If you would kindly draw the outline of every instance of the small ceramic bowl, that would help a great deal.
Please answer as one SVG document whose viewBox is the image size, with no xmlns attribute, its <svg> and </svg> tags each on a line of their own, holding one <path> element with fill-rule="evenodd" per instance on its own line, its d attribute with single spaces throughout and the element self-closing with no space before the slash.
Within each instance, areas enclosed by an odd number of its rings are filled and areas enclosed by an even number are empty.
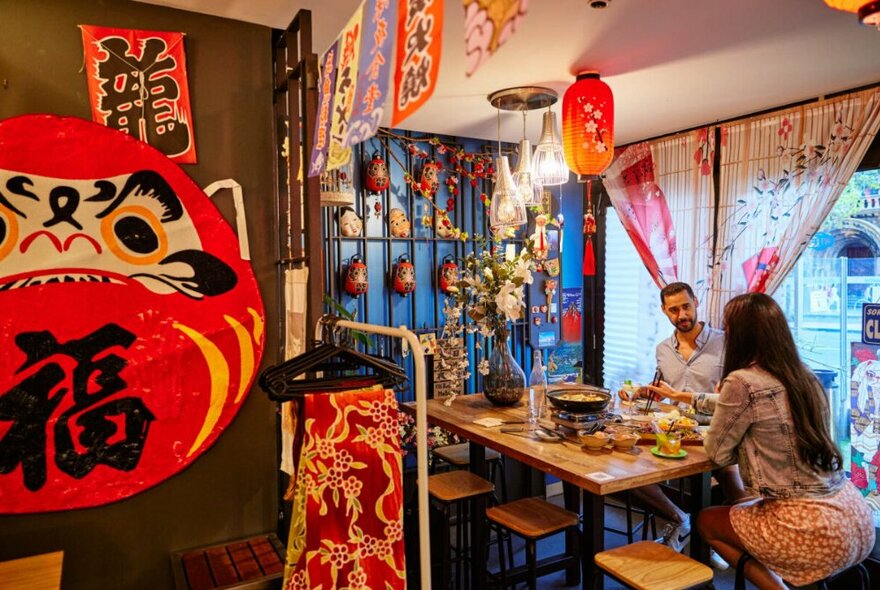
<svg viewBox="0 0 880 590">
<path fill-rule="evenodd" d="M 627 450 L 631 449 L 636 445 L 640 438 L 639 433 L 620 433 L 611 437 L 612 442 L 614 447 L 621 450 Z"/>
<path fill-rule="evenodd" d="M 602 448 L 611 441 L 611 437 L 602 431 L 591 434 L 583 434 L 579 433 L 579 438 L 583 445 L 589 449 L 596 450 Z"/>
</svg>

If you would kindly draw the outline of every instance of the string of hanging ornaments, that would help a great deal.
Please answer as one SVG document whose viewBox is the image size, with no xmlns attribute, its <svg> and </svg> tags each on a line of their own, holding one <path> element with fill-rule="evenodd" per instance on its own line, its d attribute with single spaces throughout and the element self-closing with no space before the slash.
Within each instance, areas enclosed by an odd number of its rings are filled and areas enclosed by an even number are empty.
<svg viewBox="0 0 880 590">
<path fill-rule="evenodd" d="M 445 145 L 438 137 L 422 138 L 410 138 L 381 128 L 375 138 L 384 146 L 385 151 L 404 172 L 404 179 L 415 195 L 423 197 L 433 210 L 437 218 L 438 233 L 445 237 L 453 237 L 465 241 L 470 237 L 467 232 L 463 232 L 452 223 L 450 216 L 456 205 L 456 199 L 461 193 L 459 183 L 461 178 L 476 189 L 483 180 L 495 181 L 496 170 L 492 162 L 492 153 L 468 152 L 459 146 Z M 389 140 L 402 145 L 415 162 L 414 167 L 419 168 L 420 174 L 416 175 L 398 158 L 388 144 Z M 436 196 L 441 182 L 447 187 L 448 197 L 444 207 L 437 203 Z M 432 215 L 424 215 L 421 219 L 421 224 L 428 227 L 432 226 Z M 484 206 L 490 206 L 490 198 L 482 191 L 479 197 Z M 379 156 L 375 153 L 368 167 L 368 172 L 372 164 Z M 427 144 L 434 155 L 419 145 Z M 375 206 L 382 207 L 378 201 Z"/>
<path fill-rule="evenodd" d="M 563 140 L 565 160 L 568 167 L 580 176 L 578 181 L 587 183 L 587 200 L 584 217 L 585 250 L 582 270 L 584 276 L 595 276 L 595 261 L 592 237 L 596 232 L 596 224 L 592 200 L 592 180 L 608 168 L 614 156 L 614 130 L 613 95 L 608 85 L 601 81 L 596 71 L 585 71 L 578 74 L 575 82 L 567 89 L 563 98 Z"/>
</svg>

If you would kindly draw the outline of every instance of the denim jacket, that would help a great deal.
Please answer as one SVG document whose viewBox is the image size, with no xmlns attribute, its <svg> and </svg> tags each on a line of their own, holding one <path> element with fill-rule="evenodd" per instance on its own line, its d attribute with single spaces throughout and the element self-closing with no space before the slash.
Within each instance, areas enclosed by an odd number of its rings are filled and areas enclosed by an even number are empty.
<svg viewBox="0 0 880 590">
<path fill-rule="evenodd" d="M 846 479 L 842 469 L 835 472 L 816 471 L 801 460 L 796 447 L 796 438 L 787 394 L 780 381 L 755 364 L 747 368 L 732 372 L 723 382 L 709 430 L 705 438 L 705 448 L 710 460 L 722 466 L 738 463 L 741 476 L 747 492 L 767 498 L 786 498 L 823 497 L 833 494 L 843 486 Z"/>
</svg>

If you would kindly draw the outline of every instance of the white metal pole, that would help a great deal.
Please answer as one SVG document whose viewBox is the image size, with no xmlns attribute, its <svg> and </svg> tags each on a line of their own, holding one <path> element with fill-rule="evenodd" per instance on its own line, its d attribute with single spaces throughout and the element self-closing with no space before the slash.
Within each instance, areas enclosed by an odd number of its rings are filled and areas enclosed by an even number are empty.
<svg viewBox="0 0 880 590">
<path fill-rule="evenodd" d="M 415 334 L 408 329 L 361 323 L 342 319 L 334 319 L 332 325 L 340 327 L 399 338 L 407 341 L 413 354 L 415 373 L 416 408 L 417 478 L 417 487 L 419 518 L 420 558 L 421 586 L 422 590 L 431 590 L 431 584 L 429 511 L 428 490 L 427 424 L 426 409 L 426 370 L 424 352 Z M 318 321 L 315 331 L 315 338 L 320 341 L 322 328 L 328 316 L 324 316 Z"/>
</svg>

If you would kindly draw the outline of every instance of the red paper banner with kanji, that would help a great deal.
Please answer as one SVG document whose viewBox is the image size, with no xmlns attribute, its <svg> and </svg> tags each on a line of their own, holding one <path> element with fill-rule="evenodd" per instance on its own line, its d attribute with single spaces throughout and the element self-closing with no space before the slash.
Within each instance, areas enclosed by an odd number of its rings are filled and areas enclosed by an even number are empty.
<svg viewBox="0 0 880 590">
<path fill-rule="evenodd" d="M 236 234 L 201 189 L 175 164 L 152 147 L 124 133 L 81 119 L 43 115 L 28 115 L 0 121 L 0 309 L 0 484 L 0 513 L 31 513 L 97 506 L 126 498 L 156 485 L 187 467 L 212 445 L 237 414 L 248 394 L 264 348 L 264 310 L 250 263 L 242 259 Z"/>
<path fill-rule="evenodd" d="M 391 124 L 392 128 L 396 126 L 422 106 L 432 94 L 436 85 L 440 63 L 444 17 L 443 0 L 399 0 L 394 84 L 394 109 Z"/>
<path fill-rule="evenodd" d="M 182 33 L 134 30 L 81 25 L 90 100 L 93 120 L 126 133 L 151 145 L 178 163 L 196 163 L 196 153 Z"/>
</svg>

